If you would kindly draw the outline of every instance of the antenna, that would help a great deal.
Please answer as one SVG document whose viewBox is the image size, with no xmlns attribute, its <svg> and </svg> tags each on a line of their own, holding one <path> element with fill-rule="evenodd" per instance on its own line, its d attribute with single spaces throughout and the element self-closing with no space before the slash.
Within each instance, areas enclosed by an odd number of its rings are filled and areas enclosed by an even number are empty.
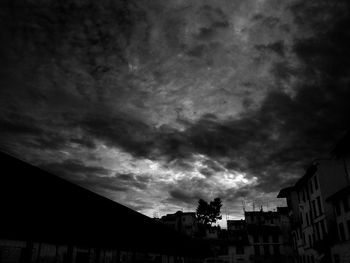
<svg viewBox="0 0 350 263">
<path fill-rule="evenodd" d="M 242 199 L 242 207 L 244 214 L 246 210 L 246 206 L 245 201 L 246 200 Z"/>
</svg>

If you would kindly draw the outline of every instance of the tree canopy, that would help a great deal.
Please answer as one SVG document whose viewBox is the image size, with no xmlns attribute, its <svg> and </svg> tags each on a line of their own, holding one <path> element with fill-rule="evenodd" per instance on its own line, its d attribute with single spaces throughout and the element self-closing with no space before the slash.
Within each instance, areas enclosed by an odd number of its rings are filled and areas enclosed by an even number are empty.
<svg viewBox="0 0 350 263">
<path fill-rule="evenodd" d="M 197 218 L 199 222 L 205 225 L 211 225 L 217 221 L 218 220 L 222 219 L 222 214 L 221 216 L 220 210 L 222 206 L 222 202 L 220 198 L 216 197 L 213 201 L 210 201 L 209 203 L 202 199 L 199 199 L 198 204 L 196 211 Z"/>
</svg>

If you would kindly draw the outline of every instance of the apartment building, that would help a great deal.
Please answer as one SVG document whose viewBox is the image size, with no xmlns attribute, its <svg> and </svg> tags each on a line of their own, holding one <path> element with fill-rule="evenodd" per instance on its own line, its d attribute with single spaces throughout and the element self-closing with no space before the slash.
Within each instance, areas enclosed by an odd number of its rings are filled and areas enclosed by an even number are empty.
<svg viewBox="0 0 350 263">
<path fill-rule="evenodd" d="M 330 154 L 329 158 L 315 159 L 306 170 L 304 175 L 292 186 L 281 190 L 277 197 L 287 199 L 288 213 L 291 223 L 293 243 L 293 249 L 296 256 L 296 262 L 304 263 L 325 262 L 333 262 L 331 249 L 332 245 L 337 238 L 337 231 L 334 223 L 337 218 L 334 213 L 337 201 L 335 194 L 349 184 L 349 175 L 347 171 L 347 167 L 350 162 L 347 153 L 349 143 L 349 139 L 343 139 Z M 346 262 L 344 261 L 335 261 L 338 262 Z"/>
<path fill-rule="evenodd" d="M 0 152 L 0 160 L 2 167 L 0 179 L 0 205 L 1 209 L 0 240 L 0 263 L 27 263 L 50 262 L 75 263 L 117 263 L 148 262 L 167 263 L 198 262 L 207 255 L 208 246 L 182 235 L 158 222 L 133 210 L 47 172 L 22 161 Z"/>
<path fill-rule="evenodd" d="M 277 208 L 277 211 L 257 211 L 245 212 L 245 219 L 246 217 L 248 236 L 249 242 L 253 248 L 253 254 L 250 261 L 255 263 L 270 262 L 292 262 L 292 251 L 290 241 L 290 223 L 286 208 Z"/>
<path fill-rule="evenodd" d="M 334 263 L 346 262 L 350 262 L 350 186 L 345 187 L 327 199 L 327 202 L 331 203 L 333 210 L 334 216 L 334 220 L 332 225 L 335 232 L 335 238 L 332 243 L 331 250 L 331 256 Z"/>
<path fill-rule="evenodd" d="M 168 214 L 162 217 L 161 217 L 160 221 L 163 223 L 176 231 L 188 236 L 193 237 L 197 234 L 198 230 L 198 223 L 196 217 L 196 213 L 194 212 L 187 212 L 177 211 L 176 213 L 172 214 Z"/>
</svg>

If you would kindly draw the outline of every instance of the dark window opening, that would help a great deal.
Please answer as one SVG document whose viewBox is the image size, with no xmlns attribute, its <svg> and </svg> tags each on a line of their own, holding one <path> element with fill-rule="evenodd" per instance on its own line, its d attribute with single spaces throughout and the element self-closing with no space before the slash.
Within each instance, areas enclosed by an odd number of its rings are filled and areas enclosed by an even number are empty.
<svg viewBox="0 0 350 263">
<path fill-rule="evenodd" d="M 263 241 L 264 243 L 268 243 L 269 241 L 269 236 L 265 234 L 264 236 L 263 234 Z"/>
<path fill-rule="evenodd" d="M 320 221 L 320 223 L 323 237 L 326 233 L 325 224 L 324 220 Z"/>
<path fill-rule="evenodd" d="M 269 246 L 267 245 L 262 246 L 264 247 L 264 255 L 270 255 Z"/>
<path fill-rule="evenodd" d="M 350 210 L 349 208 L 349 204 L 348 199 L 346 196 L 343 201 L 344 207 L 344 211 L 347 212 Z"/>
<path fill-rule="evenodd" d="M 318 187 L 318 183 L 317 176 L 315 176 L 314 179 L 315 188 L 317 191 Z"/>
<path fill-rule="evenodd" d="M 274 243 L 278 243 L 279 241 L 279 236 L 276 234 L 272 236 L 273 240 Z"/>
<path fill-rule="evenodd" d="M 309 235 L 309 247 L 312 247 L 312 237 L 313 236 Z"/>
<path fill-rule="evenodd" d="M 340 256 L 338 254 L 334 254 L 334 263 L 340 263 Z"/>
<path fill-rule="evenodd" d="M 310 193 L 312 194 L 313 193 L 313 189 L 312 180 L 310 182 Z"/>
<path fill-rule="evenodd" d="M 319 214 L 320 216 L 322 213 L 322 209 L 320 197 L 318 195 L 317 200 L 317 202 Z"/>
<path fill-rule="evenodd" d="M 339 223 L 338 228 L 339 228 L 339 232 L 340 236 L 338 237 L 340 237 L 340 241 L 344 241 L 345 239 L 345 234 L 344 227 L 343 223 Z"/>
<path fill-rule="evenodd" d="M 312 202 L 312 206 L 314 213 L 315 218 L 317 215 L 316 206 L 316 202 L 314 199 Z"/>
<path fill-rule="evenodd" d="M 316 232 L 316 236 L 319 241 L 321 238 L 319 224 L 318 222 L 316 225 L 315 223 Z"/>
<path fill-rule="evenodd" d="M 237 246 L 236 249 L 236 254 L 240 255 L 244 254 L 244 247 L 242 246 Z"/>
<path fill-rule="evenodd" d="M 258 245 L 254 245 L 254 254 L 256 255 L 260 255 L 260 247 Z"/>
<path fill-rule="evenodd" d="M 280 250 L 279 245 L 275 245 L 274 244 L 273 249 L 275 255 L 280 255 Z"/>
<path fill-rule="evenodd" d="M 335 211 L 337 216 L 340 216 L 341 212 L 341 209 L 340 204 L 338 201 L 335 205 Z"/>
<path fill-rule="evenodd" d="M 258 235 L 254 235 L 253 237 L 254 243 L 259 243 L 259 236 Z"/>
</svg>

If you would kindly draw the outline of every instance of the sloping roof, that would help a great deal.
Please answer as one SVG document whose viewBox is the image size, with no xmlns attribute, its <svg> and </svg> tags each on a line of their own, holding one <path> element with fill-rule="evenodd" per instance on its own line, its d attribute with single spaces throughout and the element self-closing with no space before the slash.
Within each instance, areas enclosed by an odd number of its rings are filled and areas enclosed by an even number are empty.
<svg viewBox="0 0 350 263">
<path fill-rule="evenodd" d="M 302 187 L 317 171 L 317 164 L 311 164 L 306 170 L 305 174 L 296 182 L 295 187 L 298 188 Z"/>
<path fill-rule="evenodd" d="M 337 158 L 339 158 L 345 156 L 350 153 L 350 132 L 347 132 L 343 137 L 343 138 L 339 140 L 339 141 L 331 152 L 331 154 Z"/>
<path fill-rule="evenodd" d="M 350 186 L 346 186 L 327 198 L 326 201 L 336 201 L 343 198 L 347 196 L 350 196 Z"/>
<path fill-rule="evenodd" d="M 142 251 L 190 254 L 196 253 L 197 245 L 187 238 L 166 227 L 161 223 L 124 206 L 65 180 L 6 154 L 0 152 L 1 173 L 0 178 L 0 205 L 1 213 L 0 238 L 27 240 L 34 240 L 66 244 L 70 243 L 94 246 L 122 248 Z"/>
<path fill-rule="evenodd" d="M 292 187 L 289 187 L 281 189 L 277 196 L 277 198 L 286 198 L 289 194 L 289 193 L 295 189 L 294 186 L 290 186 Z"/>
</svg>

